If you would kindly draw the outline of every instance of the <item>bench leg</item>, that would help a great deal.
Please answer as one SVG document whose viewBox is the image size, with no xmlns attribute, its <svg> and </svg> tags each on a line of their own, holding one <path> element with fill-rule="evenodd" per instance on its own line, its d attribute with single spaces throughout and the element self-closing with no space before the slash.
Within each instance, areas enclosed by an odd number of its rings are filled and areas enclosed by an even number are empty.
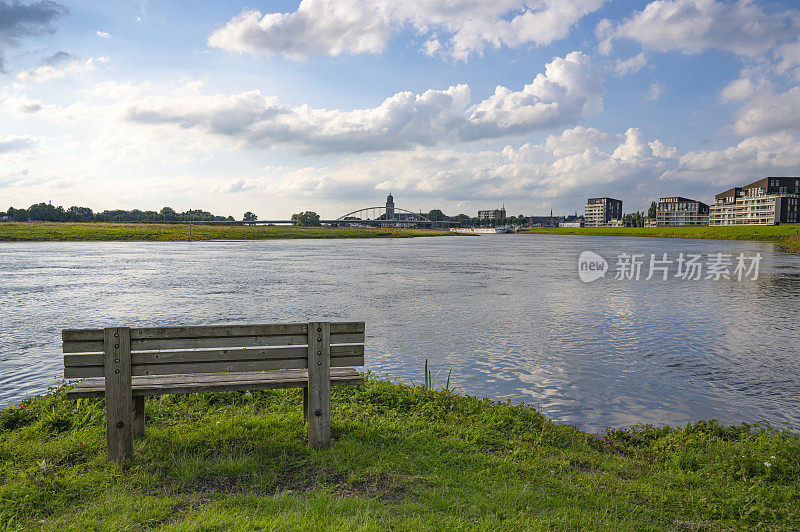
<svg viewBox="0 0 800 532">
<path fill-rule="evenodd" d="M 107 453 L 109 460 L 118 461 L 131 457 L 132 451 L 132 412 L 133 408 L 131 374 L 131 351 L 130 328 L 104 328 L 104 362 L 105 384 L 106 419 Z"/>
<path fill-rule="evenodd" d="M 331 438 L 330 415 L 331 404 L 330 389 L 330 322 L 309 322 L 308 327 L 308 436 L 309 445 L 313 448 L 324 448 L 330 445 Z"/>
<path fill-rule="evenodd" d="M 302 388 L 303 408 L 303 421 L 304 423 L 308 421 L 308 390 L 307 386 Z"/>
<path fill-rule="evenodd" d="M 145 433 L 145 396 L 134 396 L 133 399 L 134 406 L 132 420 L 132 431 L 133 437 L 144 437 Z"/>
</svg>

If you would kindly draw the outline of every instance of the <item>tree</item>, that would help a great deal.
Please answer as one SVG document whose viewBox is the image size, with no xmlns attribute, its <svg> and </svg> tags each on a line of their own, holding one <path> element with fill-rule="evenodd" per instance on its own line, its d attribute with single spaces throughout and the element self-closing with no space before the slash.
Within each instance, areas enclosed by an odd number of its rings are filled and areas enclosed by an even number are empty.
<svg viewBox="0 0 800 532">
<path fill-rule="evenodd" d="M 248 210 L 243 216 L 243 220 L 247 222 L 250 222 L 257 221 L 258 216 Z"/>
<path fill-rule="evenodd" d="M 657 206 L 656 201 L 652 201 L 648 211 L 648 218 L 656 218 Z"/>
<path fill-rule="evenodd" d="M 303 227 L 319 226 L 321 225 L 319 216 L 317 213 L 310 211 L 306 211 L 302 213 L 293 214 L 291 218 L 295 225 Z"/>
<path fill-rule="evenodd" d="M 177 214 L 175 210 L 170 207 L 163 207 L 159 213 L 164 221 L 173 221 L 177 220 Z"/>
<path fill-rule="evenodd" d="M 447 217 L 441 210 L 437 209 L 432 209 L 426 216 L 429 220 L 434 221 L 446 221 Z"/>
<path fill-rule="evenodd" d="M 67 220 L 73 222 L 89 222 L 94 220 L 94 214 L 92 209 L 85 207 L 72 206 L 66 210 Z"/>
<path fill-rule="evenodd" d="M 25 209 L 17 209 L 10 207 L 7 212 L 7 214 L 13 221 L 18 222 L 23 222 L 29 220 L 28 211 Z"/>
</svg>

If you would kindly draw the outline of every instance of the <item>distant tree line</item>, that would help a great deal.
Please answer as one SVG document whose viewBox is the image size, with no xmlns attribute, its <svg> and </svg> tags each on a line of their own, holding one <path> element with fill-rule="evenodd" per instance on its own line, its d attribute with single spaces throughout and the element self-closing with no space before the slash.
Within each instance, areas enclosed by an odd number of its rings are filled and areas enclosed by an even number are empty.
<svg viewBox="0 0 800 532">
<path fill-rule="evenodd" d="M 74 206 L 66 208 L 45 203 L 32 204 L 28 209 L 18 209 L 10 207 L 5 214 L 13 221 L 21 222 L 28 221 L 68 222 L 166 222 L 189 221 L 235 221 L 232 216 L 218 216 L 204 210 L 188 210 L 180 213 L 169 207 L 164 207 L 160 211 L 124 210 L 107 210 L 96 213 L 90 208 Z M 252 220 L 256 219 L 255 215 L 248 212 Z"/>
</svg>

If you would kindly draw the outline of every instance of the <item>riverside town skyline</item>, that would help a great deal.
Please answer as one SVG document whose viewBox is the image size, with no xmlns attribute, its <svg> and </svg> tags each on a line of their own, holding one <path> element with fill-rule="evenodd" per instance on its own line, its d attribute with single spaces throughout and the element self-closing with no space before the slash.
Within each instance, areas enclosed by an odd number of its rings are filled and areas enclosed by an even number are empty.
<svg viewBox="0 0 800 532">
<path fill-rule="evenodd" d="M 415 209 L 429 205 L 451 213 L 470 213 L 504 204 L 509 213 L 575 212 L 590 197 L 622 197 L 630 211 L 644 210 L 667 190 L 709 203 L 717 192 L 767 176 L 797 175 L 800 159 L 797 149 L 800 118 L 800 9 L 791 1 L 682 0 L 619 2 L 572 0 L 557 3 L 453 2 L 447 8 L 385 0 L 376 3 L 307 1 L 248 7 L 230 3 L 158 4 L 143 2 L 3 2 L 0 53 L 0 206 L 25 206 L 49 200 L 66 205 L 89 205 L 96 210 L 148 208 L 169 204 L 176 209 L 283 216 L 312 206 L 323 218 L 352 210 L 392 190 Z M 479 30 L 470 20 L 484 21 Z"/>
</svg>

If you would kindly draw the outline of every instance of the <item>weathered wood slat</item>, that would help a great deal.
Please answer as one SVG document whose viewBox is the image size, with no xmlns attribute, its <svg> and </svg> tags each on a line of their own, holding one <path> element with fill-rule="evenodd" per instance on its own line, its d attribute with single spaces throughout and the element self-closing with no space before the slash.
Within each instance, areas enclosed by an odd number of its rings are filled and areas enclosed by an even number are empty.
<svg viewBox="0 0 800 532">
<path fill-rule="evenodd" d="M 143 351 L 208 348 L 221 347 L 254 347 L 292 345 L 305 346 L 307 335 L 275 335 L 273 336 L 240 336 L 185 338 L 153 339 L 146 339 L 132 340 L 131 348 L 133 352 Z M 103 341 L 64 341 L 63 346 L 63 353 L 98 353 L 103 351 Z M 365 343 L 364 333 L 344 333 L 332 335 L 332 344 Z"/>
<path fill-rule="evenodd" d="M 251 325 L 243 324 L 204 326 L 162 327 L 135 328 L 131 329 L 131 337 L 132 341 L 148 339 L 200 338 L 207 337 L 219 338 L 226 337 L 257 336 L 307 335 L 307 323 L 294 323 L 292 324 L 261 324 Z M 64 329 L 62 333 L 62 339 L 64 343 L 103 341 L 103 329 Z M 365 333 L 365 322 L 333 322 L 331 326 L 331 334 L 342 334 Z"/>
<path fill-rule="evenodd" d="M 237 374 L 205 374 L 170 376 L 152 376 L 132 377 L 132 392 L 134 397 L 180 393 L 195 393 L 285 388 L 305 388 L 307 384 L 307 370 L 285 370 L 270 372 L 257 372 Z M 67 393 L 68 398 L 104 397 L 104 378 L 84 379 Z M 331 368 L 331 385 L 357 385 L 363 383 L 363 378 L 353 368 Z"/>
<path fill-rule="evenodd" d="M 132 365 L 174 364 L 185 363 L 253 361 L 279 359 L 305 359 L 307 355 L 307 347 L 275 347 L 277 348 L 259 349 L 187 350 L 179 351 L 153 352 L 140 352 L 132 354 Z M 104 356 L 100 353 L 88 354 L 67 354 L 63 356 L 65 369 L 98 366 L 104 365 Z M 363 366 L 364 345 L 360 344 L 331 346 L 331 354 L 332 358 L 343 357 L 361 357 Z"/>
<path fill-rule="evenodd" d="M 215 351 L 191 351 L 168 353 L 159 353 L 159 356 L 174 355 L 172 361 L 143 362 L 139 357 L 146 353 L 135 353 L 132 368 L 132 376 L 155 375 L 265 371 L 281 369 L 307 369 L 307 347 L 266 350 L 246 350 L 257 352 L 239 355 L 247 358 L 228 360 L 221 356 L 215 359 L 211 354 Z M 104 375 L 103 355 L 65 355 L 64 379 L 100 377 Z M 364 366 L 364 346 L 359 344 L 331 346 L 330 367 Z M 258 351 L 267 353 L 270 351 L 290 351 L 285 355 L 269 354 L 269 356 L 258 356 Z M 80 365 L 75 364 L 71 358 L 81 356 Z M 298 349 L 302 351 L 303 357 L 298 357 Z M 180 354 L 184 360 L 178 360 Z"/>
</svg>

